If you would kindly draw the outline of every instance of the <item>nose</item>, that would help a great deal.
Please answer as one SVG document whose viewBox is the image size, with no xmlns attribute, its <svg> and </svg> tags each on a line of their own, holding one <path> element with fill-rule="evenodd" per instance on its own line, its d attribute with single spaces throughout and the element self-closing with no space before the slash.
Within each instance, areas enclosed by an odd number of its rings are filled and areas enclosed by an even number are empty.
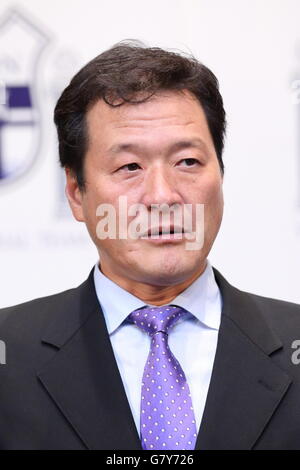
<svg viewBox="0 0 300 470">
<path fill-rule="evenodd" d="M 163 168 L 162 166 L 156 167 L 151 169 L 145 177 L 144 182 L 144 188 L 143 193 L 142 202 L 149 210 L 152 204 L 167 204 L 171 206 L 175 204 L 182 204 L 182 199 L 178 190 L 178 186 L 176 182 L 169 169 Z"/>
</svg>

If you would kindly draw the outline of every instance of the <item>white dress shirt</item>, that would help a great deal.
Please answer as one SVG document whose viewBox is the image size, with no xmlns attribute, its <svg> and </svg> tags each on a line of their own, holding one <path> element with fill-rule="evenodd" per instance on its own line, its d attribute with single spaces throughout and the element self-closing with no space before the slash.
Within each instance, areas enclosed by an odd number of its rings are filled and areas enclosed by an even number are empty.
<svg viewBox="0 0 300 470">
<path fill-rule="evenodd" d="M 221 319 L 222 299 L 210 262 L 207 260 L 206 270 L 186 289 L 177 296 L 170 304 L 175 304 L 186 309 L 189 313 L 182 317 L 172 328 L 169 333 L 169 345 L 172 352 L 180 364 L 185 374 L 190 390 L 198 433 L 200 426 L 210 382 L 217 344 L 218 334 Z M 104 275 L 96 264 L 94 271 L 94 280 L 97 296 L 102 308 L 113 350 L 138 432 L 140 435 L 140 414 L 141 386 L 144 367 L 150 350 L 150 338 L 148 334 L 126 320 L 131 312 L 146 305 L 143 301 L 122 288 Z"/>
</svg>

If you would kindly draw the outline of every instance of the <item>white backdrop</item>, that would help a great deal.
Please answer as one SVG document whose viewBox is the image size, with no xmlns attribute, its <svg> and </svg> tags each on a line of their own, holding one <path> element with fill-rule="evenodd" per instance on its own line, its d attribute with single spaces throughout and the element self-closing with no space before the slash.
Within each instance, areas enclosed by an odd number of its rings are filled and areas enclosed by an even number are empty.
<svg viewBox="0 0 300 470">
<path fill-rule="evenodd" d="M 298 271 L 300 256 L 300 110 L 294 87 L 300 79 L 300 0 L 153 0 L 149 2 L 137 0 L 30 0 L 15 2 L 2 0 L 0 8 L 0 82 L 30 82 L 34 87 L 36 109 L 31 110 L 37 121 L 31 156 L 22 157 L 26 142 L 19 131 L 2 133 L 2 157 L 10 154 L 21 159 L 24 173 L 18 179 L 4 178 L 0 181 L 0 306 L 7 306 L 76 286 L 84 280 L 98 257 L 84 226 L 74 221 L 64 201 L 62 173 L 58 166 L 57 143 L 52 117 L 56 98 L 74 73 L 89 60 L 122 39 L 134 38 L 144 41 L 147 45 L 190 51 L 215 72 L 218 77 L 227 112 L 228 130 L 224 156 L 225 168 L 224 192 L 225 210 L 222 227 L 209 258 L 229 281 L 241 289 L 264 295 L 300 303 L 300 285 Z M 10 27 L 16 23 L 19 30 Z"/>
</svg>

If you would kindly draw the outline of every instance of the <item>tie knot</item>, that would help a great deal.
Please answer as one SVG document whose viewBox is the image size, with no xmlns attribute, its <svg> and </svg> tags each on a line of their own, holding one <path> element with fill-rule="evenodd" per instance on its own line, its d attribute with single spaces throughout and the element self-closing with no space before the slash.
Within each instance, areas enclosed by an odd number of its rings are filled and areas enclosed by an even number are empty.
<svg viewBox="0 0 300 470">
<path fill-rule="evenodd" d="M 132 312 L 129 317 L 136 325 L 146 332 L 151 336 L 155 333 L 160 332 L 168 333 L 169 328 L 173 326 L 185 311 L 183 308 L 176 306 L 170 305 L 159 307 L 149 307 L 138 309 Z"/>
</svg>

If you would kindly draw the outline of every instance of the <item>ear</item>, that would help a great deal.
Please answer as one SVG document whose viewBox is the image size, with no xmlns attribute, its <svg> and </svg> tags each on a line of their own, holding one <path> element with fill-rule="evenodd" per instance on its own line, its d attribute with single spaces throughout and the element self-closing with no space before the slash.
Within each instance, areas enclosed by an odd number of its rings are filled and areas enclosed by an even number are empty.
<svg viewBox="0 0 300 470">
<path fill-rule="evenodd" d="M 85 220 L 83 212 L 83 191 L 79 188 L 76 176 L 72 170 L 68 168 L 65 169 L 66 178 L 66 182 L 65 193 L 67 197 L 70 207 L 74 217 L 77 221 L 84 222 Z"/>
</svg>

